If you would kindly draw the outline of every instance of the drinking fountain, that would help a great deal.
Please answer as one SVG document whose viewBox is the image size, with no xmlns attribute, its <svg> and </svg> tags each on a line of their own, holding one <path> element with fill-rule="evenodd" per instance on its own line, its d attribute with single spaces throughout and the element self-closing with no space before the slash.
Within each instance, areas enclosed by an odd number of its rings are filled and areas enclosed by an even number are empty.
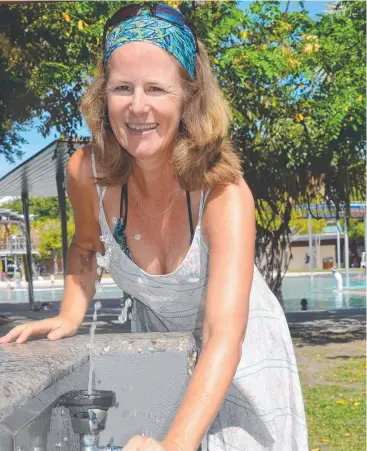
<svg viewBox="0 0 367 451">
<path fill-rule="evenodd" d="M 105 429 L 108 409 L 115 406 L 116 401 L 115 392 L 107 390 L 93 390 L 90 395 L 87 390 L 81 390 L 77 391 L 70 391 L 61 396 L 57 405 L 67 408 L 70 414 L 73 431 L 80 435 L 80 451 L 121 451 L 123 446 L 98 446 L 100 433 Z"/>
</svg>

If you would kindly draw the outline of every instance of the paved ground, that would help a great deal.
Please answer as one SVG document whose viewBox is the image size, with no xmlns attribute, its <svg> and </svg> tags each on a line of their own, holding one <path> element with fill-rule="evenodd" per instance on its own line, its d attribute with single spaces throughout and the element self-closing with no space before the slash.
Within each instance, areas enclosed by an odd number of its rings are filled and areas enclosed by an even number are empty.
<svg viewBox="0 0 367 451">
<path fill-rule="evenodd" d="M 354 309 L 344 309 L 332 311 L 319 311 L 291 312 L 286 314 L 295 347 L 299 348 L 309 345 L 314 346 L 319 345 L 348 343 L 360 340 L 365 340 L 366 332 L 366 308 L 356 308 Z M 28 304 L 1 303 L 0 328 L 0 335 L 2 335 L 8 330 L 15 325 L 25 322 L 54 316 L 58 313 L 60 302 L 52 302 L 43 311 L 41 303 L 35 303 L 39 311 L 28 311 Z M 117 299 L 107 299 L 103 301 L 103 312 L 99 317 L 101 326 L 116 324 L 120 301 Z M 92 313 L 92 308 L 89 308 L 82 329 L 90 324 Z M 1 314 L 4 318 L 1 322 Z"/>
<path fill-rule="evenodd" d="M 366 336 L 366 308 L 355 308 L 353 309 L 343 309 L 331 311 L 319 311 L 291 312 L 286 314 L 289 326 L 295 346 L 299 347 L 307 345 L 325 345 L 331 343 L 346 343 L 358 340 L 364 340 Z"/>
<path fill-rule="evenodd" d="M 321 312 L 300 312 L 287 314 L 288 322 L 292 336 L 296 354 L 299 371 L 306 379 L 308 384 L 334 384 L 325 380 L 325 375 L 330 373 L 333 367 L 348 359 L 365 358 L 366 350 L 366 308 Z M 348 382 L 348 387 L 352 388 L 353 384 Z"/>
</svg>

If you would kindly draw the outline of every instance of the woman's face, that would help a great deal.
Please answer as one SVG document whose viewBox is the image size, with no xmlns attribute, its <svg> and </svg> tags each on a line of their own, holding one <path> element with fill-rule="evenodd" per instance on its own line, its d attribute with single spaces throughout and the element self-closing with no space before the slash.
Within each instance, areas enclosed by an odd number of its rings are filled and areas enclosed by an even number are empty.
<svg viewBox="0 0 367 451">
<path fill-rule="evenodd" d="M 179 74 L 173 57 L 167 52 L 153 44 L 142 42 L 133 42 L 121 46 L 112 53 L 109 65 L 109 81 L 107 91 L 107 102 L 111 127 L 118 142 L 134 157 L 140 159 L 146 159 L 154 155 L 171 154 L 177 134 L 182 111 L 183 95 Z"/>
</svg>

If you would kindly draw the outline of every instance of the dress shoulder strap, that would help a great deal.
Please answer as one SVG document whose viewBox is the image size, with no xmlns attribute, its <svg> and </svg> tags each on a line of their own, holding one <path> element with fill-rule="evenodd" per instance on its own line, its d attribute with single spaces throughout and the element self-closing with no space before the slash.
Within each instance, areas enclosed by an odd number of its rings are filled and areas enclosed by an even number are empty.
<svg viewBox="0 0 367 451">
<path fill-rule="evenodd" d="M 97 182 L 97 174 L 95 158 L 94 152 L 92 150 L 91 155 L 92 167 L 94 178 L 95 183 L 96 187 L 100 202 L 102 202 L 106 189 L 106 187 L 101 188 Z"/>
<path fill-rule="evenodd" d="M 202 217 L 204 210 L 207 199 L 210 192 L 210 188 L 207 192 L 202 191 L 201 196 L 199 212 L 199 222 L 201 222 Z"/>
</svg>

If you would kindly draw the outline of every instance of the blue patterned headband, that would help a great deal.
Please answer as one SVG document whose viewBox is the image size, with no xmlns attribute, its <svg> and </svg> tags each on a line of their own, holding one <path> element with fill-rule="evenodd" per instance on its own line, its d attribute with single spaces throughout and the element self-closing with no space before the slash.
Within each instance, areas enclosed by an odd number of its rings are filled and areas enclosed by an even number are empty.
<svg viewBox="0 0 367 451">
<path fill-rule="evenodd" d="M 113 51 L 123 45 L 132 42 L 146 41 L 156 45 L 169 52 L 178 60 L 188 73 L 191 79 L 195 78 L 196 43 L 191 30 L 185 25 L 176 25 L 160 18 L 151 16 L 149 11 L 142 11 L 139 16 L 135 16 L 117 25 L 112 30 L 107 37 L 104 56 L 104 64 L 108 61 Z"/>
</svg>

